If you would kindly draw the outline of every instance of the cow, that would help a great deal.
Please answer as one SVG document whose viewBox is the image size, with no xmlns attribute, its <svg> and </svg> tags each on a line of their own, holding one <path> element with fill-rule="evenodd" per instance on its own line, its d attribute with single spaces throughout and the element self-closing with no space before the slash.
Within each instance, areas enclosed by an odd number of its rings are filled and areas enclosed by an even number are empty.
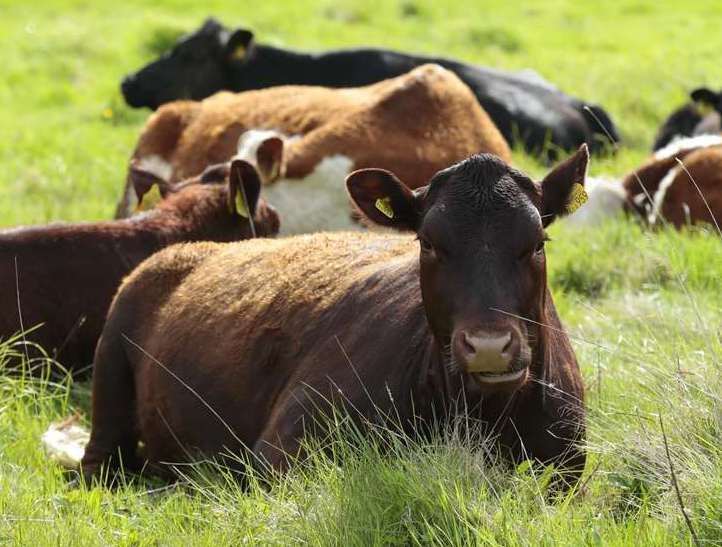
<svg viewBox="0 0 722 547">
<path fill-rule="evenodd" d="M 657 227 L 668 224 L 678 229 L 691 224 L 706 223 L 719 226 L 719 220 L 722 216 L 722 135 L 703 135 L 696 137 L 676 140 L 656 152 L 641 166 L 620 179 L 606 178 L 592 178 L 587 180 L 588 200 L 567 222 L 574 226 L 593 226 L 619 213 L 624 212 L 648 226 Z"/>
<path fill-rule="evenodd" d="M 676 139 L 711 134 L 719 135 L 722 131 L 722 94 L 703 87 L 693 90 L 690 94 L 691 101 L 679 108 L 670 115 L 658 131 L 653 144 L 653 152 L 661 149 L 672 143 Z"/>
<path fill-rule="evenodd" d="M 559 148 L 570 152 L 585 141 L 593 152 L 607 150 L 610 138 L 619 143 L 620 137 L 611 118 L 601 106 L 586 103 L 562 92 L 538 76 L 530 76 L 527 71 L 513 73 L 478 66 L 443 58 L 412 55 L 391 50 L 370 48 L 337 50 L 314 54 L 283 49 L 256 43 L 252 31 L 245 29 L 228 29 L 211 17 L 196 31 L 180 39 L 170 51 L 122 81 L 121 90 L 129 106 L 157 108 L 165 103 L 180 99 L 203 99 L 220 90 L 245 91 L 283 85 L 308 85 L 332 87 L 359 87 L 401 75 L 423 64 L 436 63 L 452 71 L 469 86 L 481 105 L 490 115 L 507 141 L 513 146 L 519 144 L 533 154 L 546 153 L 551 160 L 555 157 Z"/>
<path fill-rule="evenodd" d="M 491 152 L 508 161 L 512 158 L 507 143 L 465 85 L 451 72 L 436 65 L 425 65 L 399 77 L 361 88 L 342 89 L 290 86 L 239 93 L 221 93 L 200 102 L 182 101 L 165 105 L 150 117 L 134 151 L 132 161 L 172 182 L 196 175 L 208 165 L 223 162 L 238 154 L 256 163 L 265 184 L 281 178 L 276 184 L 266 186 L 280 204 L 286 234 L 325 229 L 351 228 L 349 203 L 343 185 L 344 176 L 356 169 L 375 166 L 392 170 L 413 188 L 421 186 L 437 171 L 477 152 Z M 134 208 L 132 187 L 128 184 L 117 209 L 117 217 L 127 216 Z"/>
<path fill-rule="evenodd" d="M 138 167 L 131 173 L 140 200 L 158 190 L 165 196 L 155 207 L 125 220 L 25 227 L 0 231 L 0 299 L 4 312 L 0 318 L 0 338 L 9 339 L 18 331 L 41 325 L 23 336 L 28 356 L 33 362 L 44 354 L 34 346 L 39 346 L 68 370 L 78 371 L 90 365 L 111 301 L 122 279 L 140 263 L 155 252 L 173 243 L 195 241 L 232 241 L 253 236 L 271 236 L 279 230 L 279 218 L 273 208 L 259 198 L 260 180 L 255 168 L 241 160 L 237 160 L 224 171 L 215 166 L 196 179 L 170 185 Z M 218 181 L 219 176 L 225 176 L 224 184 Z"/>
<path fill-rule="evenodd" d="M 628 210 L 640 216 L 650 225 L 658 225 L 668 223 L 677 228 L 692 224 L 709 223 L 719 227 L 718 221 L 722 218 L 722 135 L 703 135 L 675 141 L 656 152 L 647 162 L 624 178 L 622 184 L 627 196 L 626 205 Z"/>
<path fill-rule="evenodd" d="M 315 233 L 260 242 L 183 244 L 166 249 L 142 264 L 125 280 L 116 297 L 97 348 L 92 389 L 92 428 L 80 467 L 86 480 L 112 476 L 121 462 L 125 470 L 145 469 L 161 474 L 172 472 L 162 462 L 187 462 L 202 457 L 229 455 L 228 461 L 247 455 L 262 468 L 284 472 L 302 452 L 302 437 L 326 431 L 323 418 L 338 407 L 360 426 L 380 420 L 413 435 L 454 417 L 467 417 L 481 431 L 498 438 L 501 453 L 516 462 L 527 459 L 556 466 L 571 485 L 584 469 L 585 410 L 583 380 L 571 345 L 558 316 L 546 281 L 545 228 L 580 202 L 589 155 L 586 145 L 553 169 L 539 184 L 493 155 L 477 154 L 434 175 L 428 185 L 413 191 L 388 170 L 369 168 L 353 172 L 345 181 L 352 201 L 369 220 L 389 229 L 385 231 Z"/>
</svg>

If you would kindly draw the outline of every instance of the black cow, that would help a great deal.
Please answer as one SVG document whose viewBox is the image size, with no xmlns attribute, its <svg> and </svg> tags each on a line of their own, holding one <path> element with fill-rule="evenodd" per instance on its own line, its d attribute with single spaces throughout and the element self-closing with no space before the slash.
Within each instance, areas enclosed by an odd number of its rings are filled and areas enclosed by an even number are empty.
<svg viewBox="0 0 722 547">
<path fill-rule="evenodd" d="M 707 88 L 697 88 L 690 93 L 691 101 L 674 111 L 667 119 L 658 132 L 653 145 L 654 151 L 664 147 L 676 138 L 696 136 L 707 134 L 719 134 L 722 130 L 722 92 L 715 92 Z"/>
<path fill-rule="evenodd" d="M 509 143 L 513 145 L 520 141 L 528 151 L 536 153 L 544 151 L 551 157 L 556 155 L 556 149 L 573 150 L 585 141 L 593 152 L 604 150 L 608 141 L 604 129 L 618 142 L 619 137 L 611 119 L 599 105 L 588 105 L 563 93 L 537 75 L 526 73 L 511 73 L 462 63 L 446 59 L 417 56 L 381 49 L 358 49 L 340 50 L 317 54 L 295 52 L 255 43 L 253 33 L 245 29 L 229 30 L 211 17 L 195 32 L 180 39 L 171 50 L 139 71 L 126 77 L 120 86 L 127 103 L 134 107 L 148 106 L 153 109 L 169 101 L 186 98 L 200 100 L 220 90 L 242 91 L 289 84 L 337 87 L 358 87 L 400 75 L 424 63 L 436 63 L 454 72 L 470 87 Z"/>
</svg>

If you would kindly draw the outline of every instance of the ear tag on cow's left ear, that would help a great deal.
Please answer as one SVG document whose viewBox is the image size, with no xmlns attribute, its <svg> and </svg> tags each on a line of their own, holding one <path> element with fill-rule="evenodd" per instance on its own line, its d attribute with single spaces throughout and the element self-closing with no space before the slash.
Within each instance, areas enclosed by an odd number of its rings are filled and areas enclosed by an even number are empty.
<svg viewBox="0 0 722 547">
<path fill-rule="evenodd" d="M 237 214 L 247 219 L 250 217 L 249 211 L 243 195 L 243 190 L 239 187 L 235 194 L 235 207 Z"/>
<path fill-rule="evenodd" d="M 391 197 L 385 197 L 383 198 L 378 198 L 375 202 L 375 207 L 383 214 L 390 219 L 393 219 L 394 213 L 391 203 Z"/>
<path fill-rule="evenodd" d="M 245 58 L 246 54 L 246 48 L 244 45 L 240 45 L 235 48 L 231 54 L 231 58 L 235 60 L 241 60 Z"/>
<path fill-rule="evenodd" d="M 584 204 L 588 199 L 588 195 L 583 185 L 579 183 L 574 183 L 571 189 L 568 200 L 566 206 L 566 213 L 572 213 Z"/>
<path fill-rule="evenodd" d="M 157 184 L 153 184 L 149 190 L 144 194 L 142 198 L 136 206 L 136 212 L 145 211 L 154 208 L 156 204 L 162 200 L 162 195 L 161 195 L 159 186 Z"/>
</svg>

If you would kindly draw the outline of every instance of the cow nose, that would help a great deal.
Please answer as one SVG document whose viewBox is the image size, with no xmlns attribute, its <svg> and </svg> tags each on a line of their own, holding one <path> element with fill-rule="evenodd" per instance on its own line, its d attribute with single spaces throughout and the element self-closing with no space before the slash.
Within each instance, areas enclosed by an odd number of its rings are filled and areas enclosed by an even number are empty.
<svg viewBox="0 0 722 547">
<path fill-rule="evenodd" d="M 501 373 L 508 372 L 512 364 L 520 354 L 520 344 L 518 335 L 512 330 L 504 331 L 489 331 L 464 329 L 458 332 L 455 338 L 455 351 L 468 372 L 477 373 Z"/>
<path fill-rule="evenodd" d="M 121 85 L 121 90 L 123 94 L 126 98 L 128 94 L 132 92 L 134 86 L 136 81 L 135 75 L 130 75 L 122 79 Z"/>
</svg>

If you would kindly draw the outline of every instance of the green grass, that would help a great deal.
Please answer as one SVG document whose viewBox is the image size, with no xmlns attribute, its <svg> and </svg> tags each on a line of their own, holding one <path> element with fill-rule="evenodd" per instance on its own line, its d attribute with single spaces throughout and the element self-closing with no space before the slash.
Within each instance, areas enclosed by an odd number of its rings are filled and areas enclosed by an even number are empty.
<svg viewBox="0 0 722 547">
<path fill-rule="evenodd" d="M 545 479 L 524 468 L 511 473 L 490 462 L 482 451 L 450 433 L 422 444 L 399 439 L 385 455 L 377 449 L 384 431 L 359 445 L 347 444 L 341 431 L 335 436 L 334 451 L 344 462 L 318 455 L 266 489 L 254 483 L 245 492 L 221 471 L 194 470 L 175 488 L 152 482 L 131 482 L 114 491 L 73 488 L 56 466 L 45 459 L 38 438 L 49 423 L 77 411 L 88 421 L 88 384 L 55 383 L 0 376 L 0 544 L 292 544 L 570 544 L 691 544 L 691 539 L 674 490 L 660 426 L 661 416 L 682 500 L 700 540 L 719 543 L 722 538 L 722 362 L 722 245 L 712 230 L 648 232 L 622 219 L 594 230 L 576 230 L 562 224 L 553 228 L 549 248 L 550 280 L 561 315 L 571 331 L 588 388 L 590 462 L 579 494 L 552 504 L 544 496 Z M 110 217 L 122 185 L 127 160 L 147 112 L 124 107 L 117 88 L 121 76 L 151 58 L 182 29 L 192 29 L 211 12 L 226 22 L 253 27 L 261 41 L 308 49 L 368 44 L 457 57 L 504 68 L 533 67 L 566 91 L 606 106 L 618 124 L 626 143 L 615 157 L 593 161 L 592 174 L 621 175 L 644 159 L 660 121 L 684 99 L 686 91 L 699 84 L 719 85 L 720 2 L 712 1 L 662 3 L 627 0 L 606 3 L 548 1 L 544 3 L 392 1 L 264 2 L 246 6 L 237 2 L 168 0 L 158 3 L 56 0 L 32 3 L 0 0 L 0 43 L 3 65 L 0 87 L 0 226 Z M 514 161 L 538 175 L 545 168 L 518 152 Z"/>
</svg>

